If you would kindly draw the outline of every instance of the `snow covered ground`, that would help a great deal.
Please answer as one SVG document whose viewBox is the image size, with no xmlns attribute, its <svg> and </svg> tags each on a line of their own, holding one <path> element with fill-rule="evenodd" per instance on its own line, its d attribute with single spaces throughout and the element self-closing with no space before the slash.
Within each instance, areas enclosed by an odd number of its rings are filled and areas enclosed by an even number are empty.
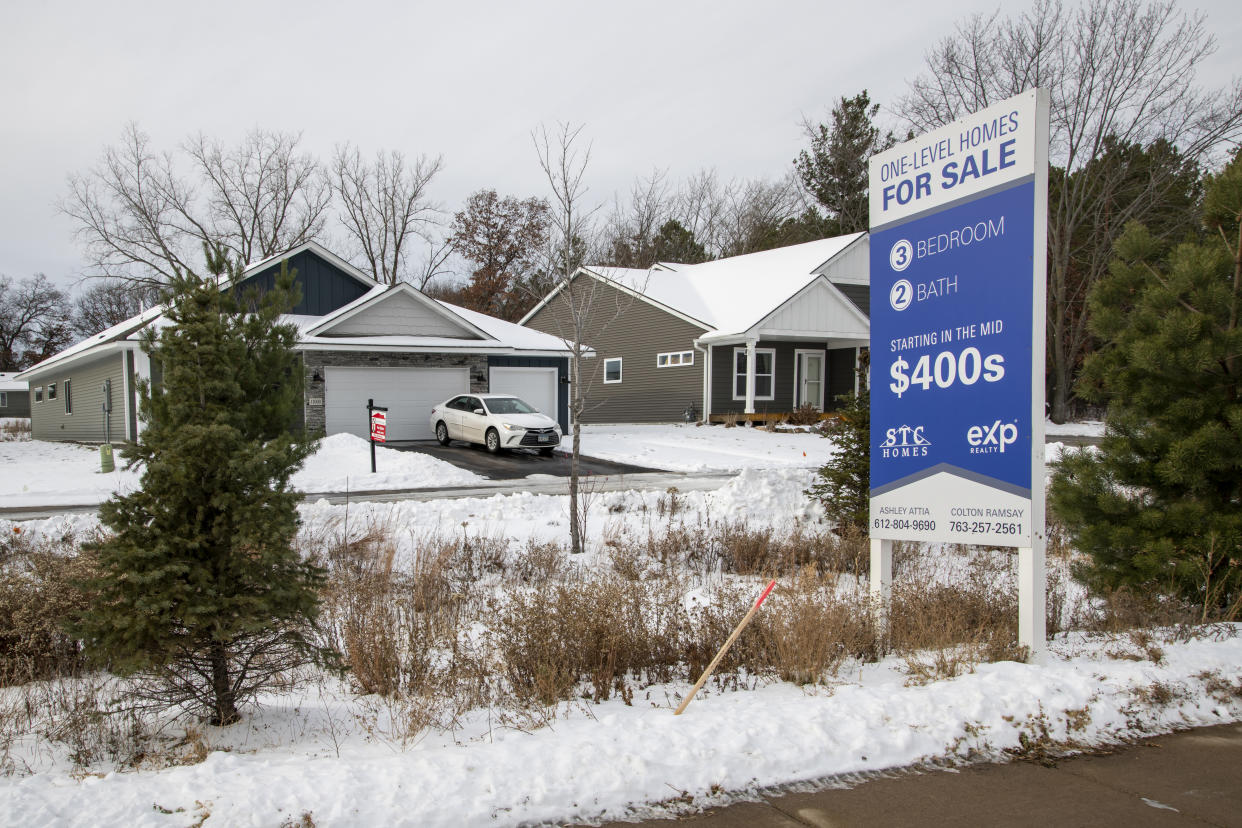
<svg viewBox="0 0 1242 828">
<path fill-rule="evenodd" d="M 689 797 L 696 807 L 721 802 L 727 792 L 742 793 L 816 778 L 921 763 L 981 756 L 998 758 L 1044 738 L 1084 745 L 1109 744 L 1141 734 L 1238 720 L 1242 710 L 1235 690 L 1242 678 L 1242 639 L 1234 634 L 1165 646 L 1160 663 L 1111 655 L 1117 642 L 1062 638 L 1045 666 L 1008 662 L 980 665 L 975 672 L 952 680 L 908 687 L 892 660 L 864 666 L 847 683 L 809 689 L 775 682 L 748 692 L 702 693 L 682 717 L 671 712 L 686 684 L 656 686 L 638 694 L 630 707 L 618 699 L 596 705 L 564 705 L 550 726 L 529 730 L 499 727 L 485 710 L 466 715 L 452 733 L 434 733 L 411 745 L 389 737 L 384 705 L 363 711 L 336 685 L 305 688 L 297 694 L 269 697 L 257 715 L 226 731 L 204 728 L 201 736 L 210 750 L 204 761 L 156 771 L 75 775 L 63 767 L 0 780 L 0 810 L 6 824 L 30 826 L 274 826 L 309 813 L 316 826 L 499 826 L 668 814 L 670 800 Z"/>
<path fill-rule="evenodd" d="M 229 729 L 197 727 L 206 758 L 180 766 L 119 772 L 109 767 L 74 768 L 64 747 L 24 740 L 1 749 L 21 772 L 0 779 L 0 823 L 28 825 L 275 826 L 309 814 L 317 826 L 413 825 L 496 826 L 665 814 L 671 809 L 712 804 L 740 793 L 830 776 L 975 756 L 996 758 L 1042 737 L 1083 746 L 1109 743 L 1139 734 L 1242 720 L 1242 625 L 1219 626 L 1198 640 L 1159 642 L 1159 658 L 1128 638 L 1058 637 L 1043 664 L 983 663 L 971 674 L 923 685 L 909 684 L 897 658 L 853 666 L 828 685 L 804 688 L 775 681 L 757 683 L 746 692 L 721 692 L 709 686 L 680 718 L 671 713 L 688 684 L 655 685 L 637 692 L 630 707 L 622 701 L 563 703 L 545 728 L 505 726 L 491 709 L 461 715 L 452 731 L 430 730 L 403 740 L 393 719 L 400 711 L 374 697 L 358 697 L 332 678 L 263 698 L 259 710 Z M 684 426 L 586 428 L 583 449 L 594 456 L 673 468 L 741 470 L 718 491 L 675 493 L 681 522 L 748 521 L 752 526 L 818 522 L 821 512 L 802 494 L 832 446 L 816 435 Z M 301 505 L 305 536 L 387 528 L 403 557 L 427 534 L 461 532 L 506 540 L 515 553 L 529 540 L 565 540 L 568 520 L 565 497 L 521 493 L 455 500 Z M 666 522 L 670 492 L 591 492 L 587 487 L 589 551 L 582 565 L 602 565 L 601 540 L 617 533 L 641 533 Z M 0 461 L 46 472 L 24 485 L 47 496 L 75 488 L 105 494 L 120 481 L 90 488 L 93 450 L 41 444 L 39 456 L 5 455 L 0 445 Z M 303 472 L 298 485 L 326 491 L 359 474 L 366 443 L 332 438 Z M 426 456 L 393 452 L 384 465 L 408 458 L 415 465 L 392 472 L 412 486 L 444 484 L 446 471 Z M 21 524 L 31 535 L 87 532 L 97 524 L 93 515 L 72 515 Z M 0 713 L 23 692 L 0 689 Z M 2 503 L 20 494 L 6 477 Z"/>
</svg>

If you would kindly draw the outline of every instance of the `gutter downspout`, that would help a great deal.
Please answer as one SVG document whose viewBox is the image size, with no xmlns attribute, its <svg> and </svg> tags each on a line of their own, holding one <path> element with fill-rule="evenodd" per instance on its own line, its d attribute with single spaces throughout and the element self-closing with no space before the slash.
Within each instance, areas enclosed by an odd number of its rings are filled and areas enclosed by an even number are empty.
<svg viewBox="0 0 1242 828">
<path fill-rule="evenodd" d="M 704 368 L 702 388 L 703 399 L 702 400 L 703 422 L 709 424 L 711 412 L 711 385 L 710 381 L 711 375 L 711 347 L 702 347 L 697 339 L 692 342 L 694 349 L 704 355 L 703 364 Z"/>
</svg>

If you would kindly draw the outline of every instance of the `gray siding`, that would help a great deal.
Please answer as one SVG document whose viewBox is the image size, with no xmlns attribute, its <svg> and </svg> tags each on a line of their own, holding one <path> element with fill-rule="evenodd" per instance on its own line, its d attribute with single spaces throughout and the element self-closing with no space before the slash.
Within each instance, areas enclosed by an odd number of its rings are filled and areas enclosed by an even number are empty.
<svg viewBox="0 0 1242 828">
<path fill-rule="evenodd" d="M 26 390 L 7 390 L 2 392 L 4 404 L 0 406 L 0 418 L 25 418 L 30 417 L 32 394 Z"/>
<path fill-rule="evenodd" d="M 765 341 L 758 342 L 758 348 L 771 348 L 775 350 L 774 383 L 774 400 L 755 400 L 755 413 L 788 413 L 794 409 L 794 383 L 796 351 L 800 349 L 825 350 L 825 343 L 810 341 L 803 342 Z M 712 365 L 711 414 L 745 413 L 745 400 L 733 400 L 733 370 L 734 348 L 741 345 L 713 346 Z M 855 352 L 851 349 L 827 349 L 826 371 L 825 410 L 834 410 L 841 405 L 836 396 L 854 390 L 853 368 Z"/>
<path fill-rule="evenodd" d="M 595 350 L 596 356 L 583 361 L 583 385 L 587 404 L 581 420 L 585 423 L 613 423 L 673 422 L 682 420 L 686 408 L 692 404 L 702 414 L 703 355 L 693 349 L 693 340 L 706 332 L 701 328 L 605 284 L 592 281 L 596 286 L 586 329 L 591 332 L 586 343 Z M 526 323 L 528 327 L 564 338 L 572 338 L 569 309 L 561 294 L 557 296 Z M 657 354 L 683 351 L 694 352 L 694 365 L 657 368 Z M 605 359 L 622 358 L 622 382 L 604 384 L 602 375 Z"/>
<path fill-rule="evenodd" d="M 104 415 L 102 410 L 104 381 L 110 379 L 112 384 L 111 440 L 116 444 L 126 438 L 124 374 L 124 353 L 112 353 L 91 361 L 75 363 L 53 374 L 31 382 L 31 387 L 44 387 L 43 401 L 34 404 L 32 395 L 32 438 L 39 440 L 102 443 L 105 438 Z M 71 381 L 72 413 L 66 413 L 64 386 L 66 380 Z M 48 400 L 46 389 L 51 382 L 57 383 L 58 395 L 55 400 Z"/>
</svg>

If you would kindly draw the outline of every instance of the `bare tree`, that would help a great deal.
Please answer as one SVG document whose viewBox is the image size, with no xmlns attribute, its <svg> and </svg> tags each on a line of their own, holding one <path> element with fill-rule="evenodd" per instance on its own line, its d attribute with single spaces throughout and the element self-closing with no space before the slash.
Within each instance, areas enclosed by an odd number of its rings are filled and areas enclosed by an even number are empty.
<svg viewBox="0 0 1242 828">
<path fill-rule="evenodd" d="M 782 245 L 784 241 L 780 234 L 783 224 L 797 218 L 804 208 L 802 194 L 791 176 L 773 181 L 759 179 L 728 185 L 723 194 L 725 204 L 720 233 L 721 256 L 740 255 Z"/>
<path fill-rule="evenodd" d="M 648 267 L 654 263 L 654 241 L 659 229 L 671 216 L 671 199 L 666 171 L 655 169 L 648 176 L 637 178 L 631 186 L 628 202 L 623 203 L 619 197 L 615 197 L 612 209 L 606 221 L 603 240 L 604 254 L 610 264 L 621 267 Z"/>
<path fill-rule="evenodd" d="M 132 123 L 125 128 L 120 144 L 106 147 L 100 161 L 88 172 L 69 176 L 69 191 L 58 207 L 77 223 L 77 233 L 99 275 L 153 285 L 163 284 L 201 258 L 204 244 L 222 245 L 241 262 L 256 261 L 284 251 L 321 234 L 329 195 L 314 157 L 297 153 L 298 136 L 254 130 L 235 148 L 227 149 L 201 135 L 185 143 L 181 162 L 170 152 L 156 153 L 147 134 Z M 181 168 L 187 168 L 195 174 L 188 177 Z"/>
<path fill-rule="evenodd" d="M 185 144 L 185 149 L 196 165 L 206 191 L 207 222 L 213 238 L 229 250 L 237 262 L 250 263 L 286 251 L 321 235 L 331 198 L 331 187 L 321 173 L 319 162 L 311 155 L 297 152 L 300 135 L 255 129 L 237 146 L 230 149 L 200 133 Z"/>
<path fill-rule="evenodd" d="M 704 169 L 687 179 L 673 197 L 672 213 L 706 250 L 709 256 L 713 258 L 721 256 L 726 246 L 724 241 L 726 220 L 730 198 L 729 190 L 733 185 L 722 185 L 715 169 Z"/>
<path fill-rule="evenodd" d="M 125 321 L 158 303 L 160 299 L 160 291 L 156 287 L 113 278 L 98 279 L 82 292 L 74 303 L 73 326 L 79 336 L 85 338 Z"/>
<path fill-rule="evenodd" d="M 592 279 L 573 278 L 593 236 L 593 220 L 600 205 L 589 206 L 586 200 L 588 189 L 584 179 L 591 152 L 590 144 L 583 146 L 581 135 L 582 127 L 561 123 L 552 131 L 543 125 L 531 134 L 540 166 L 551 190 L 549 221 L 550 226 L 546 268 L 556 279 L 554 318 L 561 329 L 558 334 L 570 349 L 570 394 L 569 411 L 573 434 L 569 485 L 571 554 L 582 553 L 585 530 L 585 513 L 580 495 L 581 416 L 586 411 L 589 375 L 583 363 L 591 351 L 589 339 L 621 315 L 623 308 L 604 309 L 599 283 Z"/>
<path fill-rule="evenodd" d="M 1049 89 L 1051 100 L 1051 161 L 1054 167 L 1049 201 L 1048 298 L 1048 358 L 1052 419 L 1067 418 L 1077 366 L 1090 343 L 1085 301 L 1087 290 L 1106 272 L 1113 244 L 1128 220 L 1144 221 L 1185 178 L 1185 164 L 1211 166 L 1219 152 L 1242 136 L 1242 82 L 1228 91 L 1201 89 L 1194 81 L 1196 64 L 1215 50 L 1215 40 L 1205 32 L 1203 15 L 1182 13 L 1173 1 L 1091 0 L 1068 12 L 1055 0 L 1037 0 L 1030 11 L 1009 19 L 998 14 L 970 16 L 928 54 L 926 72 L 915 79 L 897 108 L 915 130 L 929 130 L 1035 86 Z M 1135 161 L 1092 165 L 1112 146 L 1151 148 L 1163 142 L 1174 147 L 1185 163 L 1140 170 L 1141 153 L 1129 156 Z M 1110 193 L 1145 176 L 1142 192 L 1116 206 Z M 1107 223 L 1098 223 L 1100 204 L 1113 206 Z"/>
<path fill-rule="evenodd" d="M 35 364 L 60 350 L 72 342 L 69 305 L 66 295 L 52 285 L 45 275 L 40 273 L 15 284 L 8 276 L 0 276 L 0 371 L 20 370 Z"/>
<path fill-rule="evenodd" d="M 359 149 L 347 143 L 337 148 L 332 168 L 332 185 L 342 205 L 342 222 L 355 243 L 359 260 L 377 281 L 388 284 L 412 280 L 409 259 L 419 237 L 430 242 L 431 227 L 439 220 L 440 208 L 428 199 L 427 188 L 442 167 L 442 158 L 419 155 L 410 166 L 400 151 L 378 152 L 372 164 L 364 160 Z"/>
</svg>

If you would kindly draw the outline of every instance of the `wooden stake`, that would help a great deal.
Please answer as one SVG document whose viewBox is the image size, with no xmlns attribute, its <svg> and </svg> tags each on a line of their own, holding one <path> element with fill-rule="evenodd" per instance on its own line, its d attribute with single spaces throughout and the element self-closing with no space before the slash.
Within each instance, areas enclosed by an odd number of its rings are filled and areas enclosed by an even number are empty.
<svg viewBox="0 0 1242 828">
<path fill-rule="evenodd" d="M 680 715 L 714 671 L 723 657 L 744 629 L 750 622 L 764 601 L 772 590 L 776 582 L 774 578 L 767 586 L 746 615 L 736 627 L 688 694 L 673 715 Z"/>
</svg>

